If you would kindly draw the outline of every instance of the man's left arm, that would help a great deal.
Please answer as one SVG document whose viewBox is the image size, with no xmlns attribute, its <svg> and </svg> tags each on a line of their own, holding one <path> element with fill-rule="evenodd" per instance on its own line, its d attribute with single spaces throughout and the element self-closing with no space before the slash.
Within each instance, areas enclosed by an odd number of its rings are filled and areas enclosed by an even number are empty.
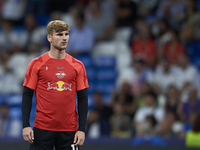
<svg viewBox="0 0 200 150">
<path fill-rule="evenodd" d="M 75 146 L 78 145 L 83 145 L 85 138 L 86 121 L 87 117 L 88 109 L 88 95 L 87 88 L 84 89 L 79 91 L 77 91 L 78 103 L 78 108 L 79 122 L 79 126 L 78 130 L 75 135 L 74 140 Z"/>
</svg>

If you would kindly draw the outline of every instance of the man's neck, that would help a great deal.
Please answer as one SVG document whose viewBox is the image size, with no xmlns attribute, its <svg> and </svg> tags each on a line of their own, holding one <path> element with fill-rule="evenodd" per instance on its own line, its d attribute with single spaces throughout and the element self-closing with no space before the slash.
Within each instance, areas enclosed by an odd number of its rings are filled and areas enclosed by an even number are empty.
<svg viewBox="0 0 200 150">
<path fill-rule="evenodd" d="M 59 59 L 64 59 L 66 55 L 65 50 L 59 51 L 60 50 L 55 50 L 51 49 L 48 53 L 50 58 Z"/>
</svg>

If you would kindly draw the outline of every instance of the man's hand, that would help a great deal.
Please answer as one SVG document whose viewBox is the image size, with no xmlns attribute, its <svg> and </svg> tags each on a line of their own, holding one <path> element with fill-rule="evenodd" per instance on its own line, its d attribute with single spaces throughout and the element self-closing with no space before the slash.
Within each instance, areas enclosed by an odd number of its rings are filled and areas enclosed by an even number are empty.
<svg viewBox="0 0 200 150">
<path fill-rule="evenodd" d="M 33 131 L 31 127 L 25 127 L 22 132 L 24 132 L 22 134 L 25 141 L 26 141 L 32 144 L 34 139 L 34 135 Z"/>
<path fill-rule="evenodd" d="M 85 133 L 81 131 L 77 131 L 74 137 L 74 145 L 76 146 L 83 145 L 85 138 Z"/>
</svg>

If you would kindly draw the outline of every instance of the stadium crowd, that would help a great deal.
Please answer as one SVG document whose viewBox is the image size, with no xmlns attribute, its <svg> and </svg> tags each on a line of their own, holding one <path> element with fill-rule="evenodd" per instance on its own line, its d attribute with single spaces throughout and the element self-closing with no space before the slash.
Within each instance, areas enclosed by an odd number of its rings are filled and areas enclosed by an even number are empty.
<svg viewBox="0 0 200 150">
<path fill-rule="evenodd" d="M 44 53 L 49 50 L 49 44 L 46 38 L 46 26 L 49 21 L 57 19 L 66 21 L 70 26 L 70 38 L 66 52 L 77 58 L 91 58 L 90 64 L 85 64 L 89 82 L 89 111 L 88 115 L 86 136 L 90 138 L 96 138 L 106 136 L 121 138 L 142 137 L 160 136 L 164 139 L 175 138 L 184 139 L 187 132 L 193 128 L 193 122 L 200 114 L 200 76 L 199 72 L 200 66 L 199 56 L 200 52 L 200 43 L 197 43 L 200 39 L 200 0 L 75 0 L 71 1 L 55 0 L 2 0 L 0 3 L 0 71 L 0 136 L 21 137 L 21 120 L 14 117 L 9 117 L 9 115 L 17 112 L 9 113 L 10 103 L 7 102 L 7 96 L 22 93 L 22 85 L 28 64 L 34 58 Z M 98 83 L 102 83 L 102 79 L 107 83 L 114 81 L 113 86 L 106 88 L 106 83 L 102 88 L 98 88 Z M 106 70 L 111 69 L 111 78 L 106 78 Z M 95 72 L 100 62 L 100 70 L 104 73 L 96 74 Z M 110 58 L 114 58 L 115 62 L 108 67 Z M 98 62 L 100 57 L 106 58 Z"/>
</svg>

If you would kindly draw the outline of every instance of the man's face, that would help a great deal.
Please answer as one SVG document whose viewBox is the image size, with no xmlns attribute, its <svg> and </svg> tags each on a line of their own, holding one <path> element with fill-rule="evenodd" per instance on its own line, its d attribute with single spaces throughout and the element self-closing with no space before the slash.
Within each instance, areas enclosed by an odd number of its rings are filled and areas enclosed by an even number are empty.
<svg viewBox="0 0 200 150">
<path fill-rule="evenodd" d="M 57 32 L 53 31 L 52 35 L 48 35 L 48 40 L 50 43 L 52 48 L 59 50 L 59 51 L 64 50 L 66 49 L 68 44 L 69 38 L 69 31 L 65 30 L 67 31 Z"/>
</svg>

